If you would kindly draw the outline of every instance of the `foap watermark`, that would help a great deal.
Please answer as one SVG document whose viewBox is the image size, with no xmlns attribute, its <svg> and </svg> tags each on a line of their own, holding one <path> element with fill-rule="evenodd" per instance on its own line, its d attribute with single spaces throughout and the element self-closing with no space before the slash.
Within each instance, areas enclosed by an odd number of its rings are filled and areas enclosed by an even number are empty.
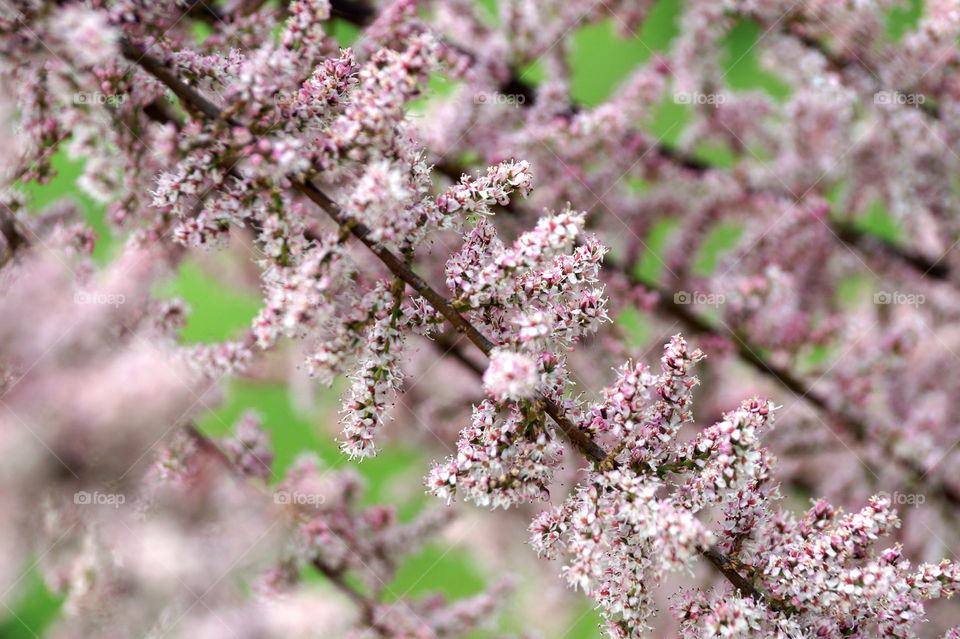
<svg viewBox="0 0 960 639">
<path fill-rule="evenodd" d="M 125 495 L 114 493 L 104 493 L 97 491 L 92 492 L 84 491 L 79 491 L 74 494 L 74 503 L 78 505 L 86 505 L 109 506 L 118 508 L 125 503 L 126 499 Z"/>
<path fill-rule="evenodd" d="M 526 100 L 526 96 L 522 94 L 515 94 L 495 92 L 480 92 L 474 95 L 474 103 L 480 105 L 492 104 L 496 105 L 517 106 L 521 106 L 525 104 Z"/>
<path fill-rule="evenodd" d="M 279 491 L 274 494 L 274 503 L 281 505 L 296 505 L 319 506 L 325 504 L 325 496 L 312 493 L 307 493 L 283 491 Z"/>
<path fill-rule="evenodd" d="M 906 293 L 898 291 L 879 291 L 874 294 L 873 298 L 874 304 L 881 305 L 908 305 L 916 308 L 925 303 L 925 296 L 921 294 L 911 293 Z"/>
<path fill-rule="evenodd" d="M 921 93 L 904 93 L 897 91 L 880 91 L 874 94 L 874 103 L 878 105 L 892 105 L 915 106 L 923 105 L 926 101 L 926 96 Z"/>
<path fill-rule="evenodd" d="M 684 92 L 678 92 L 673 94 L 673 99 L 676 104 L 687 105 L 699 105 L 718 106 L 726 102 L 726 95 L 719 93 Z"/>
<path fill-rule="evenodd" d="M 73 103 L 79 105 L 107 105 L 116 106 L 125 103 L 128 97 L 126 94 L 109 94 L 102 92 L 92 91 L 94 92 L 78 92 L 73 95 Z"/>
<path fill-rule="evenodd" d="M 712 306 L 717 307 L 725 303 L 725 296 L 717 293 L 707 293 L 696 291 L 691 292 L 687 291 L 679 291 L 674 294 L 674 303 L 680 305 L 691 305 Z"/>
<path fill-rule="evenodd" d="M 924 495 L 919 493 L 904 493 L 896 491 L 892 493 L 886 492 L 878 492 L 877 497 L 889 499 L 891 504 L 897 506 L 908 506 L 917 507 L 923 505 L 926 500 Z"/>
<path fill-rule="evenodd" d="M 108 305 L 117 307 L 125 303 L 125 296 L 121 294 L 99 292 L 93 291 L 77 291 L 74 296 L 74 303 L 78 305 Z"/>
</svg>

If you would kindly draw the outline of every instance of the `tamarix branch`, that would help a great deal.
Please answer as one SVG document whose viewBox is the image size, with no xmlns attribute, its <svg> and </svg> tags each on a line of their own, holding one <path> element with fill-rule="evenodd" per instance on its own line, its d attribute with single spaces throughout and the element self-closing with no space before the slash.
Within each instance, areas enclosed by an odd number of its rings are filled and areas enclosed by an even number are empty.
<svg viewBox="0 0 960 639">
<path fill-rule="evenodd" d="M 609 0 L 595 4 L 522 0 L 225 0 L 0 0 L 0 406 L 1 504 L 0 635 L 58 638 L 449 639 L 464 637 L 907 638 L 960 639 L 960 614 L 948 599 L 960 589 L 957 464 L 960 460 L 960 264 L 956 255 L 960 127 L 960 3 L 934 0 L 903 7 L 891 2 Z"/>
</svg>

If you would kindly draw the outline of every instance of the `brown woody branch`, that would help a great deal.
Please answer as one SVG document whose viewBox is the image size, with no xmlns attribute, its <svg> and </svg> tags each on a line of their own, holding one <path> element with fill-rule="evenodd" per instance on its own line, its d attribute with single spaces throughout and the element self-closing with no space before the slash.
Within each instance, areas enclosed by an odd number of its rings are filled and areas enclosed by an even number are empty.
<svg viewBox="0 0 960 639">
<path fill-rule="evenodd" d="M 751 344 L 746 336 L 730 328 L 717 326 L 688 306 L 674 302 L 675 291 L 663 288 L 637 277 L 628 265 L 620 265 L 608 256 L 603 263 L 603 270 L 624 276 L 632 286 L 641 286 L 658 294 L 658 312 L 681 322 L 689 330 L 701 335 L 721 338 L 732 344 L 738 357 L 759 373 L 770 378 L 783 388 L 813 407 L 827 423 L 837 425 L 860 444 L 872 439 L 864 420 L 833 407 L 829 401 L 808 382 L 789 368 L 777 365 L 760 355 L 761 349 Z M 896 452 L 895 442 L 888 439 L 878 442 L 886 454 L 916 482 L 929 484 L 926 470 L 914 461 Z M 865 252 L 891 254 L 891 245 L 887 243 L 844 227 L 838 227 L 841 241 L 855 245 Z M 921 256 L 908 252 L 898 253 L 897 258 L 908 261 L 914 268 L 936 276 L 948 277 L 949 273 L 943 264 L 931 263 Z M 960 507 L 960 492 L 941 480 L 931 486 L 939 497 L 952 506 Z M 441 173 L 456 182 L 464 171 L 461 167 L 445 164 L 438 167 Z M 517 214 L 516 208 L 510 204 L 503 209 L 512 214 Z"/>
<path fill-rule="evenodd" d="M 812 406 L 830 423 L 836 424 L 861 444 L 869 439 L 868 429 L 861 419 L 834 409 L 826 399 L 807 382 L 787 368 L 776 365 L 759 354 L 761 349 L 751 345 L 743 335 L 726 328 L 717 327 L 687 306 L 674 303 L 672 291 L 659 289 L 650 283 L 641 281 L 626 269 L 607 258 L 603 268 L 624 274 L 634 285 L 641 285 L 658 293 L 660 310 L 680 321 L 689 329 L 699 334 L 723 338 L 733 345 L 739 358 L 760 373 Z M 309 181 L 295 183 L 296 188 L 326 211 L 341 228 L 349 229 L 360 240 L 393 272 L 431 303 L 460 332 L 467 337 L 488 357 L 494 345 L 454 309 L 451 304 L 435 291 L 398 256 L 369 239 L 369 229 L 347 217 L 337 203 Z M 151 56 L 145 56 L 139 62 L 146 70 L 166 84 L 184 102 L 210 119 L 221 119 L 221 110 L 183 83 L 166 66 Z M 567 418 L 556 403 L 544 397 L 544 409 L 584 456 L 600 463 L 606 459 L 606 453 Z M 882 449 L 916 481 L 924 483 L 926 474 L 922 466 L 896 452 L 893 441 L 880 441 Z M 941 498 L 954 507 L 960 506 L 960 493 L 944 482 L 938 482 L 933 487 Z M 872 238 L 852 236 L 844 230 L 843 240 L 854 242 L 873 242 Z M 128 43 L 124 43 L 124 55 L 137 62 L 137 49 L 127 50 Z M 460 176 L 453 167 L 444 167 L 443 172 L 454 180 Z M 881 243 L 873 250 L 888 250 L 889 245 Z"/>
<path fill-rule="evenodd" d="M 13 212 L 9 209 L 0 205 L 0 235 L 2 235 L 6 244 L 6 251 L 0 258 L 0 266 L 5 265 L 14 255 L 19 249 L 27 247 L 30 243 L 28 238 L 18 227 L 16 218 Z"/>
<path fill-rule="evenodd" d="M 293 182 L 294 187 L 313 201 L 342 229 L 347 230 L 363 243 L 394 274 L 422 296 L 458 330 L 488 356 L 494 345 L 465 318 L 457 312 L 449 302 L 418 275 L 397 255 L 372 240 L 368 228 L 347 215 L 340 206 L 309 180 L 298 180 Z M 233 126 L 245 125 L 224 116 L 221 110 L 184 82 L 160 61 L 124 38 L 121 43 L 123 56 L 138 65 L 164 84 L 180 98 L 184 105 L 212 120 L 226 122 Z M 542 396 L 539 400 L 547 413 L 573 445 L 587 458 L 599 465 L 607 460 L 606 452 L 588 435 L 578 428 L 552 399 Z M 726 557 L 717 548 L 701 548 L 701 554 L 743 594 L 763 603 L 775 610 L 784 610 L 780 603 L 766 596 L 736 570 L 737 562 Z"/>
<path fill-rule="evenodd" d="M 699 334 L 723 339 L 732 345 L 739 359 L 795 396 L 811 405 L 822 417 L 825 422 L 837 425 L 859 443 L 874 441 L 879 444 L 887 456 L 905 471 L 913 481 L 929 485 L 943 501 L 955 508 L 960 506 L 960 493 L 954 488 L 941 480 L 931 484 L 924 467 L 896 451 L 896 442 L 890 439 L 875 440 L 862 419 L 843 410 L 835 408 L 828 399 L 808 382 L 789 368 L 777 365 L 760 354 L 762 350 L 749 342 L 745 336 L 725 326 L 717 326 L 687 305 L 680 304 L 674 301 L 674 292 L 660 288 L 635 276 L 628 268 L 618 265 L 610 259 L 605 259 L 604 268 L 614 271 L 627 278 L 632 286 L 641 286 L 658 294 L 658 310 L 682 323 L 690 330 Z"/>
<path fill-rule="evenodd" d="M 376 623 L 375 614 L 378 603 L 375 599 L 364 594 L 355 588 L 346 580 L 343 570 L 334 568 L 319 558 L 314 558 L 311 563 L 316 570 L 327 578 L 334 586 L 348 597 L 359 607 L 364 624 L 378 631 L 379 629 Z M 238 481 L 244 481 L 245 477 L 239 472 L 236 466 L 227 454 L 213 441 L 201 433 L 193 423 L 188 423 L 185 427 L 186 434 L 195 444 L 198 450 L 207 455 L 221 465 Z"/>
<path fill-rule="evenodd" d="M 898 262 L 917 272 L 920 276 L 940 281 L 953 281 L 954 277 L 949 265 L 940 260 L 934 260 L 909 248 L 902 247 L 838 221 L 831 221 L 830 226 L 839 241 L 870 257 Z M 375 18 L 376 11 L 361 0 L 332 0 L 333 15 L 363 27 Z M 654 149 L 658 155 L 685 170 L 695 173 L 704 173 L 718 169 L 706 161 L 659 142 Z M 536 87 L 513 71 L 508 80 L 501 85 L 500 92 L 506 95 L 523 96 L 523 100 L 517 102 L 525 107 L 532 106 L 536 99 Z M 812 47 L 827 57 L 831 64 L 845 64 L 818 41 L 801 35 L 786 25 L 782 32 L 798 39 L 805 46 Z M 457 44 L 448 43 L 459 51 L 474 59 L 480 57 L 475 53 L 464 49 Z M 571 99 L 568 114 L 574 114 L 583 107 Z M 367 6 L 368 10 L 358 9 L 359 5 Z"/>
</svg>

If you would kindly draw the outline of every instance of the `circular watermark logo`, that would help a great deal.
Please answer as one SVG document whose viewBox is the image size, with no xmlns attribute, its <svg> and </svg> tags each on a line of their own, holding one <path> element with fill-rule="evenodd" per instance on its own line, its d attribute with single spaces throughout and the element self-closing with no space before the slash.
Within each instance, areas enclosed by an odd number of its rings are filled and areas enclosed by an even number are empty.
<svg viewBox="0 0 960 639">
<path fill-rule="evenodd" d="M 924 495 L 919 493 L 887 492 L 878 492 L 876 497 L 889 500 L 892 505 L 907 506 L 919 506 L 925 503 L 926 499 Z"/>
<path fill-rule="evenodd" d="M 281 505 L 295 505 L 318 506 L 325 504 L 325 496 L 312 493 L 307 493 L 283 491 L 277 491 L 274 495 L 274 503 Z"/>
<path fill-rule="evenodd" d="M 126 94 L 108 94 L 103 92 L 94 91 L 90 92 L 78 92 L 73 95 L 73 103 L 79 105 L 105 105 L 116 106 L 125 103 L 128 97 Z"/>
<path fill-rule="evenodd" d="M 907 293 L 899 291 L 879 291 L 874 294 L 873 299 L 874 304 L 881 305 L 907 305 L 917 307 L 925 303 L 925 296 L 921 294 L 911 293 Z"/>
<path fill-rule="evenodd" d="M 79 491 L 74 493 L 73 500 L 75 504 L 80 505 L 111 506 L 117 509 L 126 502 L 126 495 L 115 493 L 104 493 L 97 491 L 92 492 L 84 491 Z"/>
<path fill-rule="evenodd" d="M 81 291 L 77 291 L 74 296 L 74 303 L 78 305 L 108 305 L 117 307 L 125 303 L 125 296 L 121 294 L 106 293 L 102 292 Z"/>
<path fill-rule="evenodd" d="M 874 94 L 874 103 L 878 105 L 920 106 L 926 103 L 926 95 L 919 93 L 904 93 L 897 91 L 880 91 Z"/>
<path fill-rule="evenodd" d="M 694 291 L 677 291 L 674 295 L 674 303 L 678 305 L 692 305 L 711 306 L 718 307 L 724 304 L 726 300 L 723 294 Z"/>
<path fill-rule="evenodd" d="M 678 92 L 673 94 L 673 99 L 676 104 L 696 106 L 697 105 L 718 106 L 725 103 L 727 99 L 725 95 L 721 93 L 683 92 Z"/>
<path fill-rule="evenodd" d="M 474 103 L 480 105 L 485 105 L 490 104 L 512 106 L 523 106 L 526 102 L 526 96 L 522 94 L 515 94 L 495 92 L 479 92 L 474 95 Z"/>
</svg>

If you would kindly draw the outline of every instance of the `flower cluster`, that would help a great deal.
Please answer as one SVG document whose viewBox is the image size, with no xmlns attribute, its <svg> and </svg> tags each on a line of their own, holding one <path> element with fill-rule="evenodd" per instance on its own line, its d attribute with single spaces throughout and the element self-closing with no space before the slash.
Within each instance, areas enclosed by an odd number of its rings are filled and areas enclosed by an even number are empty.
<svg viewBox="0 0 960 639">
<path fill-rule="evenodd" d="M 409 517 L 390 504 L 370 504 L 357 474 L 303 456 L 287 470 L 274 418 L 248 411 L 218 440 L 203 435 L 224 388 L 283 381 L 304 407 L 328 385 L 341 392 L 339 418 L 329 419 L 346 464 L 377 455 L 394 438 L 412 438 L 435 462 L 426 489 L 448 505 L 461 500 L 498 510 L 496 533 L 472 538 L 477 557 L 506 556 L 522 519 L 535 552 L 562 563 L 560 586 L 544 589 L 550 611 L 575 609 L 563 582 L 595 601 L 611 637 L 830 637 L 931 637 L 960 622 L 955 610 L 933 601 L 958 591 L 958 564 L 936 560 L 957 543 L 959 376 L 960 259 L 956 250 L 960 127 L 960 10 L 953 0 L 825 2 L 818 0 L 609 0 L 588 8 L 560 0 L 320 0 L 195 2 L 182 0 L 6 0 L 0 11 L 0 316 L 0 503 L 12 516 L 0 529 L 0 603 L 18 601 L 26 558 L 36 557 L 48 587 L 64 597 L 50 636 L 316 637 L 450 638 L 474 632 L 498 611 L 510 587 L 502 581 L 463 601 L 391 593 L 402 559 L 440 533 L 453 511 L 443 507 Z M 260 304 L 222 341 L 192 341 L 189 305 L 166 295 L 169 280 L 195 266 Z M 639 33 L 645 51 L 615 87 L 583 60 L 584 42 L 628 42 Z M 64 166 L 92 211 L 67 199 L 46 205 L 45 193 Z M 399 477 L 389 499 L 423 486 Z M 670 336 L 657 369 L 642 362 Z"/>
<path fill-rule="evenodd" d="M 598 601 L 612 636 L 634 636 L 644 629 L 652 610 L 649 587 L 668 570 L 687 567 L 715 541 L 715 534 L 695 516 L 708 505 L 721 504 L 742 488 L 763 482 L 767 477 L 763 451 L 758 447 L 757 432 L 771 425 L 774 408 L 767 402 L 752 399 L 686 444 L 678 440 L 681 425 L 691 422 L 692 389 L 698 381 L 689 368 L 703 356 L 699 351 L 688 351 L 685 341 L 676 335 L 665 348 L 661 375 L 652 375 L 643 365 L 621 367 L 616 384 L 604 390 L 605 401 L 589 408 L 591 430 L 618 437 L 612 467 L 592 471 L 560 508 L 543 512 L 531 525 L 532 543 L 539 554 L 567 560 L 562 572 L 567 581 Z"/>
<path fill-rule="evenodd" d="M 635 373 L 622 371 L 617 384 L 604 392 L 610 406 L 600 405 L 593 414 L 621 421 L 627 412 L 633 423 L 616 458 L 617 467 L 591 471 L 561 507 L 543 512 L 531 523 L 531 543 L 538 553 L 566 561 L 562 571 L 567 581 L 598 602 L 612 637 L 637 637 L 646 627 L 653 610 L 649 589 L 667 570 L 688 567 L 700 556 L 709 558 L 722 549 L 727 566 L 741 568 L 752 581 L 754 600 L 742 593 L 720 605 L 713 593 L 683 592 L 673 608 L 685 636 L 775 636 L 778 631 L 791 636 L 912 636 L 917 623 L 923 620 L 924 601 L 950 595 L 960 589 L 960 567 L 950 561 L 914 568 L 898 546 L 874 554 L 870 547 L 900 524 L 888 497 L 874 497 L 862 511 L 847 516 L 821 500 L 801 519 L 773 508 L 778 489 L 765 487 L 771 479 L 771 460 L 756 437 L 772 425 L 773 405 L 752 399 L 687 442 L 677 441 L 677 422 L 691 419 L 686 408 L 694 381 L 687 369 L 691 360 L 682 341 L 676 338 L 666 348 L 661 377 L 647 376 L 650 392 L 638 399 Z M 717 505 L 727 512 L 723 528 L 715 531 L 695 515 Z M 659 434 L 649 439 L 641 434 L 651 425 Z"/>
<path fill-rule="evenodd" d="M 437 496 L 448 501 L 456 494 L 481 506 L 506 507 L 528 501 L 542 501 L 563 452 L 554 435 L 545 428 L 541 414 L 527 405 L 510 407 L 508 415 L 500 417 L 496 403 L 486 400 L 474 409 L 471 425 L 461 432 L 456 457 L 443 464 L 435 466 L 427 480 L 428 489 Z"/>
<path fill-rule="evenodd" d="M 716 609 L 716 603 L 687 592 L 678 601 L 674 612 L 692 635 L 707 628 L 709 636 L 749 636 L 753 633 L 803 634 L 908 637 L 916 636 L 916 625 L 924 619 L 926 601 L 950 596 L 960 589 L 960 575 L 957 564 L 947 561 L 916 566 L 903 556 L 900 544 L 878 551 L 872 549 L 879 538 L 888 534 L 901 522 L 891 509 L 889 498 L 875 497 L 858 513 L 846 514 L 823 501 L 817 502 L 801 519 L 766 508 L 750 543 L 750 551 L 743 554 L 758 582 L 782 613 L 777 615 L 747 599 L 739 598 L 727 602 L 728 608 Z"/>
<path fill-rule="evenodd" d="M 534 230 L 524 233 L 508 248 L 501 242 L 487 218 L 480 218 L 458 252 L 446 263 L 447 283 L 457 296 L 453 304 L 487 333 L 496 347 L 490 353 L 490 362 L 482 377 L 483 387 L 491 398 L 474 407 L 470 426 L 461 432 L 455 457 L 433 468 L 426 482 L 431 492 L 449 501 L 455 493 L 480 505 L 507 506 L 540 499 L 545 495 L 562 450 L 557 441 L 558 434 L 543 421 L 542 398 L 560 400 L 568 384 L 566 353 L 577 341 L 595 331 L 607 318 L 603 290 L 595 286 L 604 248 L 591 236 L 576 244 L 584 225 L 584 217 L 568 210 L 541 218 Z"/>
<path fill-rule="evenodd" d="M 488 393 L 497 400 L 516 400 L 529 399 L 535 396 L 540 382 L 540 377 L 537 362 L 525 354 L 508 351 L 498 352 L 492 354 L 489 365 L 483 377 L 484 386 Z"/>
<path fill-rule="evenodd" d="M 269 434 L 263 430 L 262 421 L 256 414 L 246 413 L 234 427 L 234 436 L 223 442 L 222 447 L 232 458 L 232 462 L 239 472 L 245 476 L 269 479 L 272 474 L 271 468 L 273 460 L 273 453 L 269 443 Z"/>
<path fill-rule="evenodd" d="M 533 179 L 527 161 L 515 162 L 510 161 L 490 168 L 484 177 L 472 180 L 465 176 L 455 185 L 437 197 L 437 205 L 442 212 L 450 213 L 462 210 L 468 213 L 489 213 L 489 207 L 494 204 L 505 205 L 509 204 L 509 195 L 514 191 L 519 191 L 521 197 L 528 197 Z"/>
</svg>

